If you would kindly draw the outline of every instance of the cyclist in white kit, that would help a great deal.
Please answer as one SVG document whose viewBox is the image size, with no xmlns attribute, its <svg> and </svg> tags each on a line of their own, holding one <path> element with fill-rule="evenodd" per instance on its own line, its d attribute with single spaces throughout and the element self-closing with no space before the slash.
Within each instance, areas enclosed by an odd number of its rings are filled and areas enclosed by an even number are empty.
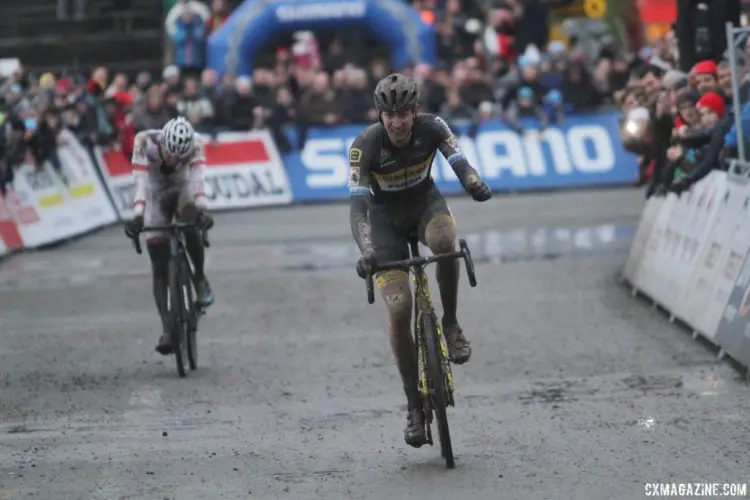
<svg viewBox="0 0 750 500">
<path fill-rule="evenodd" d="M 131 238 L 137 237 L 144 227 L 169 225 L 175 216 L 181 222 L 198 224 L 198 228 L 190 228 L 185 231 L 187 250 L 194 267 L 195 286 L 198 300 L 204 308 L 210 306 L 215 299 L 204 273 L 204 249 L 201 231 L 212 227 L 214 221 L 206 212 L 206 200 L 203 175 L 205 164 L 205 150 L 201 139 L 197 137 L 190 123 L 182 116 L 169 121 L 161 130 L 156 129 L 139 132 L 135 138 L 132 162 L 135 183 L 134 210 L 134 219 L 125 224 L 126 235 Z M 155 350 L 163 355 L 172 354 L 167 311 L 169 243 L 167 235 L 161 232 L 147 232 L 146 238 L 153 274 L 153 294 L 162 322 L 162 333 Z"/>
</svg>

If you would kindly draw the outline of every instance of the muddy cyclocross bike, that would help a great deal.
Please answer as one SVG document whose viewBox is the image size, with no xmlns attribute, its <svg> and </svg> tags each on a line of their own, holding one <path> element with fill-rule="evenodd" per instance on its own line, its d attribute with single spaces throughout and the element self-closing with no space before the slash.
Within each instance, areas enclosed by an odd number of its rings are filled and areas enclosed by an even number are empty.
<svg viewBox="0 0 750 500">
<path fill-rule="evenodd" d="M 163 231 L 168 233 L 170 242 L 170 258 L 168 266 L 168 290 L 167 307 L 169 320 L 172 350 L 175 357 L 178 374 L 181 378 L 187 376 L 186 365 L 192 370 L 197 370 L 198 353 L 196 336 L 198 327 L 198 320 L 206 312 L 196 299 L 193 282 L 193 273 L 190 260 L 187 252 L 184 231 L 189 228 L 198 227 L 194 224 L 182 223 L 174 223 L 166 226 L 149 226 L 142 228 L 141 232 L 150 231 Z M 143 254 L 139 239 L 140 234 L 132 238 L 137 254 Z M 208 249 L 209 243 L 206 230 L 201 230 L 204 246 Z"/>
<path fill-rule="evenodd" d="M 455 407 L 454 396 L 455 383 L 450 365 L 446 341 L 431 302 L 427 275 L 424 269 L 428 264 L 442 260 L 463 258 L 471 288 L 477 285 L 474 264 L 468 247 L 464 239 L 459 240 L 459 251 L 423 257 L 420 255 L 417 235 L 413 234 L 409 236 L 409 244 L 412 258 L 375 265 L 366 276 L 368 302 L 372 304 L 374 300 L 373 273 L 393 269 L 403 269 L 412 273 L 414 285 L 415 309 L 414 323 L 415 343 L 417 349 L 419 378 L 418 389 L 422 396 L 428 444 L 433 445 L 431 426 L 433 419 L 433 412 L 436 417 L 442 456 L 445 460 L 448 469 L 454 468 L 455 464 L 447 416 L 447 406 Z"/>
</svg>

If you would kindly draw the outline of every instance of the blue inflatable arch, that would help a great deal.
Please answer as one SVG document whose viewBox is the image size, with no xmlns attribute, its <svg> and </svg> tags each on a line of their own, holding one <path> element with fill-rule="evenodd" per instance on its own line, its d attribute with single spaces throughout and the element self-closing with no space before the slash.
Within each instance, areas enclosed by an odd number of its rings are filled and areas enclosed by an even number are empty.
<svg viewBox="0 0 750 500">
<path fill-rule="evenodd" d="M 396 69 L 419 63 L 434 64 L 436 59 L 436 46 L 434 29 L 422 21 L 418 13 L 401 0 L 246 0 L 233 13 L 219 30 L 212 34 L 208 42 L 208 67 L 215 70 L 221 75 L 228 73 L 235 76 L 250 75 L 252 70 L 252 58 L 276 33 L 304 30 L 334 29 L 343 25 L 369 27 L 377 38 L 390 47 L 391 62 Z"/>
</svg>

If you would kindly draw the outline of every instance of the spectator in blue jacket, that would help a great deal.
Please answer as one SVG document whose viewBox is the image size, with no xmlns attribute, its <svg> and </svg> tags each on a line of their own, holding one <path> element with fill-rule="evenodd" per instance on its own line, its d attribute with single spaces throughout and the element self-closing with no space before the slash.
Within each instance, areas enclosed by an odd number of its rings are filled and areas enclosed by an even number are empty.
<svg viewBox="0 0 750 500">
<path fill-rule="evenodd" d="M 175 32 L 172 39 L 174 52 L 174 62 L 183 72 L 197 76 L 201 72 L 205 65 L 206 27 L 204 22 L 200 15 L 188 9 L 186 9 L 177 21 L 175 27 Z"/>
<path fill-rule="evenodd" d="M 730 129 L 724 136 L 724 156 L 734 158 L 738 157 L 738 153 L 739 143 L 736 125 L 732 125 Z M 750 130 L 750 101 L 743 106 L 741 113 L 741 122 L 743 134 L 746 138 Z M 745 139 L 744 143 L 746 154 L 750 151 L 750 141 Z"/>
</svg>

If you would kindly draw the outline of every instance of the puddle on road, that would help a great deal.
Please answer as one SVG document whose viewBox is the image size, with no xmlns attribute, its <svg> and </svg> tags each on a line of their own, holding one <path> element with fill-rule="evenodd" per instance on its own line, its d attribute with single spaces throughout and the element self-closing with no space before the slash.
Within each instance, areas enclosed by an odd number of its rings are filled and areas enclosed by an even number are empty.
<svg viewBox="0 0 750 500">
<path fill-rule="evenodd" d="M 577 254 L 585 254 L 614 251 L 627 252 L 635 232 L 635 225 L 600 225 L 580 228 L 555 228 L 500 230 L 491 230 L 464 235 L 475 262 L 508 262 L 530 260 L 551 260 Z M 272 256 L 268 255 L 269 261 L 296 260 L 280 267 L 283 271 L 306 271 L 353 265 L 360 253 L 352 241 L 331 243 L 279 245 Z M 426 254 L 428 250 L 420 245 L 421 253 Z"/>
<path fill-rule="evenodd" d="M 571 228 L 551 228 L 503 230 L 491 230 L 461 235 L 467 242 L 475 262 L 508 262 L 530 260 L 550 260 L 578 254 L 595 254 L 603 252 L 626 252 L 635 232 L 635 226 L 607 224 L 587 227 Z M 142 279 L 149 275 L 147 260 L 119 259 L 115 256 L 100 256 L 89 258 L 79 255 L 66 255 L 56 256 L 53 250 L 44 256 L 37 254 L 19 255 L 0 266 L 0 291 L 27 289 L 58 289 L 95 283 L 103 277 L 120 277 Z M 359 254 L 353 241 L 348 238 L 334 241 L 328 241 L 267 245 L 230 246 L 222 247 L 220 243 L 212 247 L 207 256 L 207 268 L 210 273 L 243 273 L 273 270 L 290 272 L 319 270 L 352 266 Z M 424 255 L 429 251 L 421 246 Z"/>
</svg>

